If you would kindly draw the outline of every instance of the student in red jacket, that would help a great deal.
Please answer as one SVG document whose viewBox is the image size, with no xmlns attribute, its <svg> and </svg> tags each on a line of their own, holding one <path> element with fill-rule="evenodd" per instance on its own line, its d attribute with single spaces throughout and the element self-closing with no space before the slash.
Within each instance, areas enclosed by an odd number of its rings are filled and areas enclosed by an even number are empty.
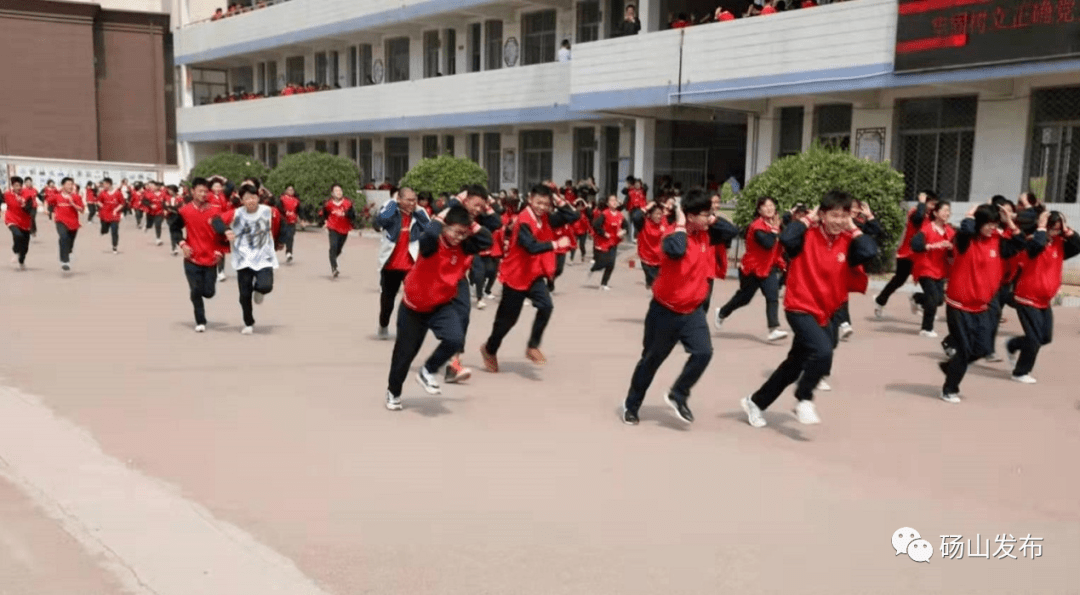
<svg viewBox="0 0 1080 595">
<path fill-rule="evenodd" d="M 156 236 L 155 241 L 156 245 L 161 246 L 163 242 L 161 235 L 165 212 L 164 213 L 165 194 L 156 182 L 150 181 L 146 184 L 141 204 L 145 211 L 146 221 L 145 229 L 148 231 L 153 228 Z"/>
<path fill-rule="evenodd" d="M 98 195 L 100 205 L 99 216 L 101 235 L 111 234 L 112 254 L 118 254 L 119 226 L 125 206 L 125 200 L 121 190 L 112 188 L 112 179 L 107 177 L 102 180 Z"/>
<path fill-rule="evenodd" d="M 921 307 L 922 315 L 922 325 L 919 333 L 920 337 L 935 338 L 939 335 L 933 330 L 937 309 L 944 304 L 945 294 L 945 284 L 949 267 L 948 260 L 952 252 L 956 230 L 948 223 L 951 216 L 950 201 L 940 200 L 929 210 L 929 219 L 923 226 L 910 240 L 910 246 L 915 254 L 912 275 L 918 282 L 923 291 L 913 294 L 910 298 L 913 313 L 918 314 Z"/>
<path fill-rule="evenodd" d="M 991 317 L 994 322 L 991 334 L 991 345 L 995 347 L 995 351 L 985 358 L 986 362 L 995 363 L 1003 360 L 996 352 L 996 348 L 998 331 L 1003 320 L 1003 311 L 1005 306 L 1015 307 L 1013 297 L 1015 286 L 1020 273 L 1020 267 L 1025 260 L 1022 253 L 1004 261 L 1004 275 L 1001 287 L 991 304 L 990 308 L 993 312 Z M 1003 212 L 1002 221 L 1016 220 L 1016 208 L 1013 202 L 1001 195 L 996 195 L 991 200 L 991 204 L 1000 208 Z M 1010 240 L 1013 232 L 1006 226 L 1001 224 L 1000 228 L 1003 235 Z M 948 337 L 942 342 L 943 348 L 948 348 Z"/>
<path fill-rule="evenodd" d="M 747 229 L 745 237 L 745 253 L 742 258 L 739 271 L 740 287 L 726 304 L 715 311 L 713 321 L 715 328 L 720 329 L 725 319 L 738 309 L 750 303 L 755 293 L 760 291 L 766 300 L 766 318 L 769 331 L 767 341 L 776 341 L 787 337 L 788 333 L 780 329 L 779 313 L 779 279 L 785 263 L 778 239 L 780 235 L 780 218 L 775 200 L 770 197 L 760 197 L 757 202 L 755 211 L 757 216 Z"/>
<path fill-rule="evenodd" d="M 933 207 L 938 199 L 936 193 L 930 190 L 919 192 L 917 205 L 909 211 L 903 238 L 896 255 L 896 270 L 894 275 L 884 288 L 875 298 L 875 315 L 879 318 L 884 317 L 884 309 L 891 295 L 905 283 L 911 275 L 914 265 L 914 254 L 910 244 L 912 238 L 921 229 L 925 219 L 927 210 Z"/>
<path fill-rule="evenodd" d="M 779 240 L 790 258 L 784 304 L 786 317 L 794 335 L 791 348 L 785 360 L 762 386 L 751 396 L 742 399 L 741 404 L 751 426 L 760 428 L 767 425 L 763 413 L 789 385 L 797 382 L 795 393 L 798 402 L 795 409 L 797 420 L 804 424 L 815 424 L 821 421 L 812 400 L 813 391 L 832 365 L 833 347 L 831 320 L 837 310 L 847 300 L 853 269 L 871 260 L 878 252 L 877 242 L 857 228 L 852 217 L 853 198 L 847 193 L 834 190 L 824 196 L 817 210 L 785 226 Z"/>
<path fill-rule="evenodd" d="M 490 232 L 474 221 L 466 207 L 452 206 L 426 226 L 419 240 L 419 257 L 404 280 L 404 297 L 398 309 L 397 333 L 391 361 L 386 398 L 386 409 L 401 410 L 402 387 L 410 368 L 422 345 L 429 329 L 441 343 L 418 371 L 417 381 L 428 394 L 441 394 L 441 388 L 436 376 L 439 370 L 454 356 L 464 349 L 465 334 L 459 308 L 452 303 L 457 296 L 459 283 L 468 270 L 468 258 L 490 247 L 492 240 Z"/>
<path fill-rule="evenodd" d="M 646 289 L 651 290 L 654 282 L 658 275 L 661 262 L 661 241 L 673 228 L 668 224 L 665 207 L 650 201 L 646 206 L 644 210 L 646 214 L 640 226 L 637 244 L 637 251 L 642 267 L 645 278 Z"/>
<path fill-rule="evenodd" d="M 88 181 L 86 185 L 84 196 L 84 200 L 88 210 L 88 214 L 87 221 L 92 222 L 97 213 L 98 207 L 97 188 L 92 181 Z"/>
<path fill-rule="evenodd" d="M 551 318 L 553 305 L 546 281 L 555 275 L 555 248 L 560 245 L 564 247 L 569 246 L 569 240 L 564 237 L 556 241 L 553 228 L 570 224 L 577 220 L 579 213 L 556 196 L 553 210 L 553 193 L 548 186 L 540 184 L 534 186 L 528 197 L 528 206 L 519 213 L 511 231 L 508 250 L 500 267 L 500 277 L 504 286 L 499 306 L 496 313 L 491 334 L 480 350 L 487 372 L 498 373 L 497 354 L 503 340 L 516 323 L 520 315 L 525 299 L 529 299 L 537 310 L 525 356 L 536 365 L 543 365 L 547 360 L 539 349 L 545 329 Z"/>
<path fill-rule="evenodd" d="M 142 182 L 137 182 L 132 186 L 129 198 L 130 209 L 134 214 L 136 221 L 137 229 L 144 230 L 143 224 L 144 208 L 142 203 L 145 186 Z"/>
<path fill-rule="evenodd" d="M 286 187 L 283 195 L 279 199 L 278 204 L 278 208 L 283 216 L 283 240 L 285 245 L 286 257 L 286 263 L 291 263 L 293 259 L 293 250 L 296 227 L 298 220 L 298 210 L 300 202 L 296 195 L 295 188 L 291 185 Z"/>
<path fill-rule="evenodd" d="M 39 207 L 38 198 L 38 192 L 33 186 L 33 179 L 27 176 L 24 180 L 21 196 L 30 206 L 31 226 L 31 236 L 36 237 L 37 230 L 36 217 L 37 211 Z"/>
<path fill-rule="evenodd" d="M 635 367 L 622 414 L 623 422 L 630 425 L 639 424 L 639 409 L 658 370 L 679 342 L 690 355 L 681 373 L 665 396 L 665 400 L 675 411 L 679 418 L 687 423 L 693 422 L 693 415 L 687 403 L 691 390 L 704 372 L 712 356 L 713 349 L 703 304 L 707 296 L 709 277 L 715 267 L 713 245 L 729 241 L 739 232 L 728 220 L 710 215 L 711 201 L 702 191 L 695 189 L 683 196 L 681 206 L 675 206 L 675 223 L 662 239 L 661 259 L 658 275 L 652 286 L 653 297 L 645 319 L 642 357 Z"/>
<path fill-rule="evenodd" d="M 556 247 L 555 251 L 556 257 L 556 267 L 554 276 L 548 282 L 548 286 L 549 292 L 555 292 L 555 280 L 562 275 L 566 264 L 568 254 L 575 249 L 577 245 L 577 241 L 573 231 L 573 224 L 562 226 L 554 229 L 556 241 L 564 237 L 569 240 L 569 245 L 562 247 Z"/>
<path fill-rule="evenodd" d="M 573 204 L 580 215 L 579 219 L 572 224 L 571 227 L 576 238 L 576 246 L 578 251 L 580 251 L 580 262 L 584 263 L 586 255 L 586 243 L 588 239 L 591 225 L 591 210 L 584 199 L 578 198 Z M 569 262 L 572 266 L 574 263 L 575 250 L 571 249 Z"/>
<path fill-rule="evenodd" d="M 29 247 L 33 221 L 32 214 L 32 204 L 22 194 L 23 179 L 17 176 L 10 178 L 9 190 L 2 195 L 7 208 L 5 214 L 5 224 L 12 233 L 13 243 L 13 262 L 17 264 L 17 269 L 21 271 L 25 270 L 25 260 Z"/>
<path fill-rule="evenodd" d="M 339 275 L 337 259 L 341 254 L 346 241 L 351 230 L 355 216 L 355 211 L 351 200 L 345 197 L 341 186 L 335 183 L 331 188 L 331 197 L 325 204 L 320 214 L 325 220 L 328 231 L 330 244 L 329 255 L 332 277 L 336 279 Z"/>
<path fill-rule="evenodd" d="M 1014 302 L 1024 334 L 1011 339 L 1005 344 L 1010 361 L 1013 365 L 1012 380 L 1026 384 L 1035 384 L 1036 380 L 1030 374 L 1034 367 L 1040 348 L 1051 343 L 1053 331 L 1053 317 L 1051 302 L 1061 287 L 1063 262 L 1080 254 L 1080 235 L 1068 226 L 1063 215 L 1059 212 L 1043 211 L 1039 216 L 1036 231 L 1026 244 L 1026 249 L 1022 257 L 1024 261 L 1015 289 Z"/>
<path fill-rule="evenodd" d="M 602 291 L 608 291 L 612 288 L 608 285 L 616 263 L 618 245 L 626 235 L 624 214 L 619 211 L 619 202 L 617 196 L 611 194 L 607 200 L 607 208 L 595 215 L 592 224 L 595 233 L 594 242 L 594 263 L 588 274 L 589 279 L 596 271 L 603 271 L 600 287 Z"/>
<path fill-rule="evenodd" d="M 946 295 L 947 317 L 950 341 L 955 348 L 955 354 L 947 361 L 938 365 L 946 377 L 940 399 L 950 403 L 960 403 L 960 385 L 970 363 L 989 355 L 994 349 L 990 342 L 993 313 L 989 306 L 1000 287 L 1003 274 L 1003 259 L 1010 258 L 1024 247 L 1022 236 L 1015 228 L 1013 239 L 1006 239 L 998 228 L 1002 213 L 1000 208 L 985 203 L 969 211 L 955 238 L 955 257 L 950 273 Z M 1010 220 L 1008 224 L 1011 230 L 1016 225 Z"/>
<path fill-rule="evenodd" d="M 505 231 L 505 227 L 501 226 L 492 234 L 492 245 L 480 252 L 474 260 L 470 273 L 472 283 L 475 288 L 477 296 L 477 308 L 483 310 L 487 305 L 484 299 L 495 299 L 491 293 L 498 274 L 499 263 L 503 255 L 503 243 Z"/>
<path fill-rule="evenodd" d="M 184 256 L 184 269 L 190 291 L 190 298 L 194 307 L 195 333 L 205 333 L 207 321 L 205 314 L 204 299 L 214 298 L 217 265 L 224 257 L 222 246 L 223 240 L 212 226 L 212 220 L 221 213 L 220 207 L 208 200 L 209 184 L 205 178 L 194 178 L 192 182 L 192 202 L 181 207 L 173 224 L 173 230 L 177 233 L 185 233 L 185 239 L 179 244 Z"/>
<path fill-rule="evenodd" d="M 717 279 L 722 280 L 726 278 L 728 267 L 728 251 L 730 247 L 730 242 L 717 244 L 713 247 L 716 265 L 715 269 L 709 280 L 709 293 L 704 305 L 704 310 L 707 315 L 711 308 L 711 299 L 713 292 L 715 282 Z M 721 207 L 722 199 L 718 193 L 713 192 L 711 196 L 711 212 L 716 217 L 722 217 Z"/>
<path fill-rule="evenodd" d="M 62 271 L 70 271 L 70 258 L 80 224 L 79 217 L 86 209 L 82 199 L 75 190 L 75 185 L 73 179 L 69 177 L 64 177 L 61 183 L 62 187 L 60 191 L 53 195 L 51 204 L 59 237 L 59 252 Z"/>
</svg>

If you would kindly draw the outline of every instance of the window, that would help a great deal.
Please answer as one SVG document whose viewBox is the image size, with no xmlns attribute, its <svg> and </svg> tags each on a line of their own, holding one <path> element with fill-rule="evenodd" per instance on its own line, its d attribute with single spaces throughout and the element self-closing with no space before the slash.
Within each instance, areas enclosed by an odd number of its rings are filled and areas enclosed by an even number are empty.
<svg viewBox="0 0 1080 595">
<path fill-rule="evenodd" d="M 305 56 L 294 56 L 286 58 L 286 79 L 287 83 L 292 84 L 303 85 L 305 82 L 304 78 L 305 74 Z"/>
<path fill-rule="evenodd" d="M 230 70 L 230 82 L 233 93 L 238 93 L 251 92 L 255 90 L 254 79 L 254 72 L 252 66 L 245 66 L 236 68 Z"/>
<path fill-rule="evenodd" d="M 315 83 L 320 87 L 327 84 L 328 65 L 328 61 L 326 52 L 319 52 L 315 54 Z"/>
<path fill-rule="evenodd" d="M 1068 87 L 1038 90 L 1034 91 L 1032 101 L 1033 126 L 1026 187 L 1047 203 L 1078 203 L 1078 187 L 1080 183 L 1080 87 Z"/>
<path fill-rule="evenodd" d="M 234 153 L 247 156 L 254 158 L 255 156 L 255 145 L 248 143 L 243 143 L 241 144 L 236 144 L 234 147 Z"/>
<path fill-rule="evenodd" d="M 466 155 L 469 159 L 478 164 L 480 163 L 480 155 L 481 151 L 480 142 L 480 133 L 469 133 L 466 138 Z"/>
<path fill-rule="evenodd" d="M 439 65 L 440 43 L 438 31 L 427 31 L 423 33 L 424 63 L 424 78 L 431 78 L 436 77 L 439 73 Z"/>
<path fill-rule="evenodd" d="M 390 83 L 410 80 L 409 68 L 409 37 L 401 37 L 386 40 L 386 82 Z"/>
<path fill-rule="evenodd" d="M 271 61 L 266 63 L 266 78 L 264 86 L 264 92 L 267 96 L 276 94 L 280 89 L 277 79 L 277 61 Z"/>
<path fill-rule="evenodd" d="M 523 15 L 522 21 L 523 39 L 523 50 L 522 65 L 528 65 L 552 62 L 556 61 L 556 10 L 546 10 Z"/>
<path fill-rule="evenodd" d="M 212 70 L 191 68 L 190 72 L 192 83 L 194 105 L 205 105 L 213 102 L 215 98 L 227 96 L 227 72 L 222 70 Z"/>
<path fill-rule="evenodd" d="M 518 181 L 520 187 L 527 188 L 541 182 L 552 178 L 553 150 L 553 132 L 549 130 L 538 130 L 536 131 L 523 131 L 520 138 L 521 170 L 521 175 Z"/>
<path fill-rule="evenodd" d="M 447 155 L 454 156 L 455 152 L 455 137 L 452 135 L 444 135 L 443 140 L 442 153 Z"/>
<path fill-rule="evenodd" d="M 452 29 L 445 29 L 443 32 L 443 59 L 442 72 L 448 76 L 456 74 L 456 60 L 457 56 L 456 47 L 456 30 Z"/>
<path fill-rule="evenodd" d="M 919 191 L 933 188 L 941 198 L 957 202 L 965 202 L 969 199 L 974 141 L 974 132 L 978 103 L 977 96 L 915 99 L 901 101 L 897 104 L 899 145 L 898 169 L 905 175 L 906 200 L 915 200 Z"/>
<path fill-rule="evenodd" d="M 372 57 L 373 50 L 371 44 L 362 44 L 358 46 L 359 54 L 359 70 L 358 77 L 360 86 L 364 86 L 374 84 L 372 76 L 373 55 Z"/>
<path fill-rule="evenodd" d="M 485 70 L 493 70 L 501 68 L 502 64 L 502 51 L 503 43 L 502 39 L 503 31 L 503 21 L 494 20 L 484 22 L 486 51 Z"/>
<path fill-rule="evenodd" d="M 348 141 L 348 156 L 351 161 L 356 162 L 358 158 L 358 140 L 354 138 Z"/>
<path fill-rule="evenodd" d="M 306 151 L 306 143 L 303 141 L 288 141 L 286 148 L 286 153 L 291 155 L 292 154 L 301 153 Z"/>
<path fill-rule="evenodd" d="M 468 44 L 468 72 L 478 72 L 482 70 L 482 49 L 484 41 L 482 30 L 482 25 L 479 23 L 469 25 Z"/>
<path fill-rule="evenodd" d="M 315 152 L 327 153 L 327 142 L 324 140 L 316 140 L 315 143 Z"/>
<path fill-rule="evenodd" d="M 330 67 L 328 85 L 332 87 L 336 87 L 339 85 L 340 75 L 340 52 L 334 51 L 330 53 L 330 62 L 329 69 Z"/>
<path fill-rule="evenodd" d="M 261 62 L 257 64 L 257 68 L 256 73 L 257 73 L 256 84 L 257 89 L 262 92 L 266 93 L 265 89 L 266 85 L 266 62 Z"/>
<path fill-rule="evenodd" d="M 268 144 L 267 167 L 273 168 L 277 166 L 279 161 L 279 146 L 277 142 L 270 142 Z"/>
<path fill-rule="evenodd" d="M 488 188 L 489 192 L 500 190 L 501 152 L 501 136 L 499 132 L 493 133 L 484 133 L 484 159 L 483 166 L 488 175 Z"/>
<path fill-rule="evenodd" d="M 779 149 L 777 154 L 779 158 L 798 154 L 802 152 L 804 109 L 801 105 L 793 107 L 785 107 L 780 109 Z"/>
<path fill-rule="evenodd" d="M 340 141 L 336 140 L 333 140 L 328 143 L 328 152 L 333 155 L 340 155 Z"/>
<path fill-rule="evenodd" d="M 390 137 L 385 140 L 386 164 L 386 177 L 390 179 L 392 183 L 397 184 L 405 175 L 408 171 L 409 167 L 409 139 L 406 137 Z"/>
<path fill-rule="evenodd" d="M 837 148 L 843 151 L 850 151 L 852 116 L 852 106 L 848 104 L 829 105 L 815 106 L 815 138 L 823 146 Z"/>
<path fill-rule="evenodd" d="M 600 5 L 599 0 L 588 0 L 577 3 L 576 18 L 577 24 L 576 43 L 583 43 L 598 40 L 601 20 Z"/>
<path fill-rule="evenodd" d="M 347 85 L 349 87 L 354 87 L 358 86 L 358 48 L 355 46 L 351 46 L 348 53 L 347 62 L 348 75 L 346 79 Z"/>
<path fill-rule="evenodd" d="M 575 181 L 595 176 L 595 154 L 597 147 L 595 129 L 591 127 L 585 128 L 575 128 L 573 132 L 574 159 L 573 164 L 573 177 Z"/>
<path fill-rule="evenodd" d="M 437 135 L 425 135 L 422 139 L 422 158 L 427 159 L 437 157 L 439 153 L 439 139 Z"/>
<path fill-rule="evenodd" d="M 361 180 L 368 180 L 374 182 L 372 167 L 372 158 L 373 148 L 371 139 L 359 139 L 358 165 L 361 175 Z"/>
</svg>

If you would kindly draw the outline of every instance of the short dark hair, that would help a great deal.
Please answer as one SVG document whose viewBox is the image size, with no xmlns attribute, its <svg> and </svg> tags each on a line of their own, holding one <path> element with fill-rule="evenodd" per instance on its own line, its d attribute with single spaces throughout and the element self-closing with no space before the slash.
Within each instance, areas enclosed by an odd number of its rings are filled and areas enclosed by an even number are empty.
<svg viewBox="0 0 1080 595">
<path fill-rule="evenodd" d="M 837 209 L 841 209 L 847 211 L 851 210 L 853 202 L 852 196 L 846 192 L 838 190 L 831 190 L 824 195 L 819 205 L 819 211 L 824 212 L 831 211 Z"/>
<path fill-rule="evenodd" d="M 467 209 L 461 206 L 454 206 L 449 208 L 444 218 L 445 225 L 462 225 L 468 227 L 471 223 L 471 217 Z"/>
<path fill-rule="evenodd" d="M 758 212 L 763 205 L 767 202 L 772 202 L 778 209 L 778 205 L 777 201 L 770 196 L 762 196 L 756 201 L 754 213 L 757 217 Z M 713 193 L 713 195 L 717 195 L 719 193 Z M 711 195 L 710 198 L 711 201 Z"/>
<path fill-rule="evenodd" d="M 488 192 L 484 186 L 479 184 L 467 185 L 464 190 L 467 196 L 481 196 L 486 198 L 488 196 Z"/>
<path fill-rule="evenodd" d="M 111 185 L 113 182 L 113 180 L 109 177 L 104 177 L 101 181 L 101 183 L 107 183 Z"/>
<path fill-rule="evenodd" d="M 248 183 L 242 185 L 239 189 L 239 193 L 241 197 L 246 194 L 250 194 L 259 195 L 259 187 L 254 184 Z"/>
<path fill-rule="evenodd" d="M 1061 212 L 1057 211 L 1051 211 L 1048 219 L 1047 228 L 1049 230 L 1064 222 L 1064 216 Z"/>
<path fill-rule="evenodd" d="M 552 195 L 552 190 L 547 186 L 543 184 L 535 184 L 530 191 L 530 194 L 550 198 Z"/>
<path fill-rule="evenodd" d="M 432 193 L 427 191 L 422 191 L 417 193 L 417 197 L 418 201 L 421 200 L 426 200 L 430 202 L 433 198 Z M 399 194 L 407 190 L 412 190 L 409 188 L 402 188 L 399 190 Z"/>
<path fill-rule="evenodd" d="M 73 178 L 69 177 L 63 177 L 61 181 L 61 185 L 65 184 L 70 181 L 70 182 L 74 183 L 74 182 Z"/>
<path fill-rule="evenodd" d="M 23 180 L 21 177 L 17 176 L 12 176 L 10 179 L 10 183 L 13 184 L 18 184 L 22 185 L 23 184 Z"/>
<path fill-rule="evenodd" d="M 205 178 L 201 177 L 192 178 L 191 185 L 193 189 L 199 186 L 209 189 L 211 184 Z"/>
<path fill-rule="evenodd" d="M 921 194 L 925 194 L 928 200 L 938 200 L 939 198 L 938 194 L 933 190 L 931 189 L 921 190 Z"/>
<path fill-rule="evenodd" d="M 935 214 L 941 209 L 947 206 L 951 206 L 951 202 L 949 200 L 938 200 L 935 204 L 930 210 Z"/>
<path fill-rule="evenodd" d="M 998 224 L 1000 221 L 1000 211 L 998 207 L 986 204 L 981 204 L 976 209 L 974 218 L 976 225 L 976 230 L 989 223 Z"/>
<path fill-rule="evenodd" d="M 693 188 L 686 193 L 682 198 L 681 203 L 681 207 L 684 213 L 688 215 L 694 215 L 711 210 L 711 197 L 707 196 L 704 192 L 697 188 Z"/>
</svg>

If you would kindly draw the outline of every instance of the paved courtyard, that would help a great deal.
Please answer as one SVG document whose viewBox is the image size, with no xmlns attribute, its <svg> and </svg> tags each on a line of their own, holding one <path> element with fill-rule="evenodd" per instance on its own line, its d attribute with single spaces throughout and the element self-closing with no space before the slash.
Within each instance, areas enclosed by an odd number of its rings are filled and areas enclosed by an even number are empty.
<svg viewBox="0 0 1080 595">
<path fill-rule="evenodd" d="M 298 233 L 295 262 L 277 271 L 275 290 L 256 311 L 256 335 L 243 337 L 233 274 L 208 304 L 209 331 L 195 335 L 181 262 L 126 220 L 117 257 L 92 227 L 83 227 L 70 275 L 59 272 L 54 228 L 41 216 L 42 231 L 31 247 L 28 272 L 0 272 L 0 595 L 153 593 L 175 595 L 411 593 L 436 594 L 1077 593 L 1080 589 L 1080 390 L 1080 309 L 1057 309 L 1055 342 L 1040 354 L 1034 387 L 1012 383 L 1005 364 L 976 364 L 967 375 L 960 406 L 939 401 L 938 341 L 920 338 L 903 294 L 896 295 L 885 320 L 874 320 L 869 296 L 853 296 L 854 337 L 838 349 L 831 392 L 818 393 L 821 426 L 800 426 L 792 416 L 790 389 L 767 415 L 767 429 L 748 427 L 736 401 L 757 388 L 784 356 L 788 343 L 766 344 L 762 299 L 734 315 L 714 338 L 715 357 L 690 401 L 698 422 L 684 426 L 662 403 L 663 392 L 685 359 L 678 349 L 660 373 L 634 428 L 616 417 L 641 345 L 642 322 L 648 301 L 641 273 L 621 259 L 608 294 L 585 282 L 586 266 L 570 267 L 559 281 L 554 317 L 542 346 L 550 364 L 537 369 L 523 357 L 531 308 L 503 345 L 500 375 L 481 372 L 477 349 L 490 330 L 495 308 L 473 312 L 465 362 L 475 370 L 472 381 L 430 398 L 409 378 L 401 413 L 384 410 L 383 397 L 392 343 L 375 341 L 377 305 L 376 239 L 351 237 L 341 260 L 342 277 L 331 281 L 322 232 Z M 916 528 L 935 550 L 927 565 L 894 553 L 890 537 L 900 527 Z M 989 544 L 989 558 L 942 558 L 942 534 Z M 1015 558 L 997 559 L 999 534 L 1013 535 Z M 1040 557 L 1019 544 L 1028 535 L 1042 538 Z M 733 294 L 735 281 L 718 284 L 714 305 Z M 1019 332 L 1015 314 L 1008 309 L 1003 338 Z"/>
</svg>

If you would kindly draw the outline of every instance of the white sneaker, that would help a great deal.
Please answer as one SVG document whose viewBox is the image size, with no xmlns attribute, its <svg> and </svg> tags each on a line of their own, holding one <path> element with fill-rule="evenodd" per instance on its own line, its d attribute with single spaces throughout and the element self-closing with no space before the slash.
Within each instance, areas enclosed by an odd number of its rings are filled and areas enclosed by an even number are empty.
<svg viewBox="0 0 1080 595">
<path fill-rule="evenodd" d="M 778 328 L 774 329 L 773 328 L 767 337 L 767 340 L 771 342 L 780 340 L 786 338 L 788 335 L 788 333 Z"/>
<path fill-rule="evenodd" d="M 263 303 L 265 296 L 262 292 L 254 291 L 252 296 L 253 298 L 253 303 L 257 305 Z"/>
<path fill-rule="evenodd" d="M 479 301 L 478 299 L 476 306 L 478 310 L 483 310 L 486 308 L 486 304 L 481 298 Z"/>
<path fill-rule="evenodd" d="M 253 333 L 253 327 L 251 326 L 245 326 L 241 331 L 242 336 L 243 335 L 252 335 Z"/>
<path fill-rule="evenodd" d="M 286 256 L 286 261 L 287 263 L 291 263 L 293 261 L 293 257 L 292 253 L 287 253 Z"/>
<path fill-rule="evenodd" d="M 484 295 L 484 299 L 490 301 L 495 299 L 495 297 L 494 295 L 490 293 L 487 293 Z"/>
<path fill-rule="evenodd" d="M 753 402 L 750 396 L 748 396 L 740 400 L 740 405 L 746 414 L 749 425 L 756 428 L 761 428 L 766 426 L 766 421 L 760 408 L 755 404 Z"/>
<path fill-rule="evenodd" d="M 427 371 L 425 367 L 422 364 L 417 376 L 417 382 L 428 394 L 435 395 L 441 394 L 441 388 L 435 376 Z"/>
<path fill-rule="evenodd" d="M 611 287 L 606 285 L 601 285 L 600 288 L 601 291 L 611 291 Z"/>
<path fill-rule="evenodd" d="M 377 338 L 380 340 L 388 340 L 390 337 L 388 327 L 379 327 L 377 334 Z"/>
<path fill-rule="evenodd" d="M 1018 361 L 1019 352 L 1009 351 L 1007 347 L 1007 356 L 1010 366 L 1015 367 Z"/>
<path fill-rule="evenodd" d="M 840 339 L 847 341 L 853 333 L 853 329 L 850 323 L 845 322 L 840 325 L 839 329 Z"/>
<path fill-rule="evenodd" d="M 398 411 L 402 409 L 402 406 L 400 397 L 395 396 L 389 391 L 387 391 L 385 405 L 388 410 L 394 411 Z"/>
<path fill-rule="evenodd" d="M 157 239 L 156 241 L 156 245 L 159 246 L 160 246 L 164 243 L 163 242 L 161 239 Z"/>
<path fill-rule="evenodd" d="M 206 325 L 201 324 L 197 324 L 194 328 L 195 332 L 198 333 L 204 333 L 206 330 Z"/>
<path fill-rule="evenodd" d="M 832 389 L 830 385 L 826 381 L 824 377 L 819 380 L 819 382 L 816 387 L 816 390 L 821 391 L 831 391 Z"/>
<path fill-rule="evenodd" d="M 944 401 L 950 403 L 957 404 L 961 402 L 960 395 L 955 393 L 945 393 L 943 392 L 940 397 Z"/>
<path fill-rule="evenodd" d="M 813 401 L 807 400 L 802 400 L 797 403 L 794 412 L 798 421 L 803 424 L 812 425 L 822 423 Z"/>
<path fill-rule="evenodd" d="M 1011 376 L 1012 380 L 1020 383 L 1027 384 L 1036 384 L 1037 380 L 1030 375 L 1026 374 L 1021 376 Z"/>
<path fill-rule="evenodd" d="M 719 331 L 722 327 L 724 318 L 721 315 L 721 308 L 717 307 L 714 312 L 713 321 L 714 328 Z"/>
<path fill-rule="evenodd" d="M 939 335 L 933 330 L 929 331 L 924 330 L 920 330 L 919 335 L 920 337 L 929 338 L 938 338 Z"/>
<path fill-rule="evenodd" d="M 879 305 L 877 302 L 879 296 L 875 295 L 874 298 L 875 307 L 874 311 L 875 317 L 880 319 L 884 317 L 884 306 Z"/>
<path fill-rule="evenodd" d="M 218 274 L 217 279 L 218 282 L 223 282 L 226 280 L 226 276 L 224 272 L 222 272 Z"/>
<path fill-rule="evenodd" d="M 909 297 L 909 302 L 911 309 L 913 315 L 920 315 L 922 312 L 922 307 L 916 302 L 915 298 L 915 294 L 911 294 Z"/>
</svg>

